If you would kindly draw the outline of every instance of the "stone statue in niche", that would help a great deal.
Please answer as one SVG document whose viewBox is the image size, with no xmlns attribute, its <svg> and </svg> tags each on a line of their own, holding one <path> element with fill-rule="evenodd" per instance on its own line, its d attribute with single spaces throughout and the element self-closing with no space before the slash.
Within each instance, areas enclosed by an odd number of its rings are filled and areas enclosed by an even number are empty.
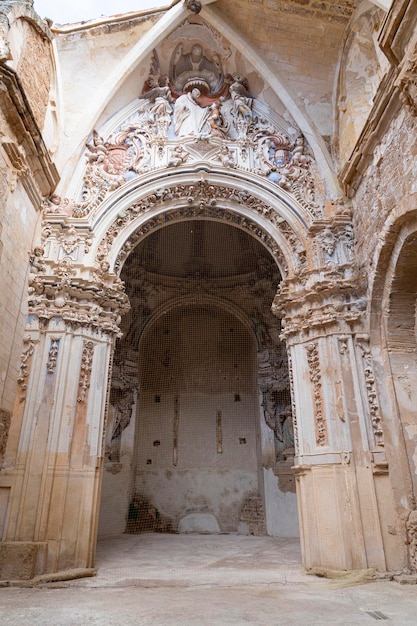
<svg viewBox="0 0 417 626">
<path fill-rule="evenodd" d="M 239 139 L 246 139 L 248 134 L 249 128 L 252 121 L 252 112 L 253 100 L 248 90 L 249 86 L 246 78 L 241 76 L 234 76 L 231 84 L 229 90 L 233 103 L 232 109 L 231 113 L 234 121 L 234 125 L 238 133 Z"/>
<path fill-rule="evenodd" d="M 204 50 L 202 44 L 198 43 L 194 43 L 189 51 L 185 52 L 183 43 L 179 43 L 174 50 L 171 60 L 171 73 L 173 87 L 177 92 L 181 93 L 189 81 L 195 81 L 197 78 L 208 84 L 210 92 L 214 93 L 222 86 L 223 76 L 222 64 L 219 56 L 216 52 L 211 53 Z"/>
</svg>

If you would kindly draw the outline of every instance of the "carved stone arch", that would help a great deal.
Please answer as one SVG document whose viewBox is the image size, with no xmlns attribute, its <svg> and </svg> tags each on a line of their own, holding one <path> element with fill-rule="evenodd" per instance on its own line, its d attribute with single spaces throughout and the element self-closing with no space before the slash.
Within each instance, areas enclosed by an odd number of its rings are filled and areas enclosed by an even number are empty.
<svg viewBox="0 0 417 626">
<path fill-rule="evenodd" d="M 402 493 L 395 502 L 399 521 L 399 528 L 409 549 L 409 564 L 413 569 L 417 566 L 416 506 L 417 484 L 417 468 L 415 463 L 417 444 L 415 433 L 416 425 L 415 408 L 416 404 L 417 374 L 416 354 L 417 350 L 416 321 L 417 287 L 415 278 L 417 271 L 417 211 L 405 215 L 397 215 L 386 227 L 383 239 L 384 243 L 379 250 L 377 268 L 372 289 L 372 297 L 370 307 L 370 326 L 369 353 L 372 358 L 386 444 L 385 449 L 395 493 Z M 379 385 L 377 380 L 384 380 L 384 385 Z"/>
<path fill-rule="evenodd" d="M 101 217 L 95 225 L 97 243 L 93 255 L 98 264 L 105 258 L 109 263 L 112 270 L 119 273 L 126 258 L 137 244 L 151 232 L 176 221 L 199 218 L 230 224 L 248 232 L 261 242 L 269 251 L 277 263 L 283 277 L 295 274 L 307 264 L 306 226 L 302 209 L 286 198 L 282 199 L 246 182 L 245 187 L 226 176 L 219 176 L 213 181 L 212 177 L 204 175 L 199 180 L 185 176 L 171 178 L 169 186 L 149 187 L 140 197 L 135 189 L 102 212 Z"/>
</svg>

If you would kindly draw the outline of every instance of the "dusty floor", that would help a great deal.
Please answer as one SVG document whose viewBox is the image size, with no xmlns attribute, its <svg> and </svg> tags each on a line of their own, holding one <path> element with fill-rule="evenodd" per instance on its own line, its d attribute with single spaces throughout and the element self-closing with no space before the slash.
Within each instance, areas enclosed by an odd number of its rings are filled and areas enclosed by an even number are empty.
<svg viewBox="0 0 417 626">
<path fill-rule="evenodd" d="M 385 581 L 373 582 L 339 588 L 334 582 L 306 575 L 300 565 L 299 542 L 295 540 L 224 535 L 217 536 L 144 534 L 140 535 L 125 535 L 98 543 L 97 558 L 98 575 L 93 578 L 52 584 L 38 588 L 0 588 L 0 625 L 66 626 L 91 625 L 109 626 L 152 625 L 200 626 L 225 625 L 311 626 L 316 625 L 372 625 L 379 621 L 397 626 L 417 624 L 417 586 Z"/>
</svg>

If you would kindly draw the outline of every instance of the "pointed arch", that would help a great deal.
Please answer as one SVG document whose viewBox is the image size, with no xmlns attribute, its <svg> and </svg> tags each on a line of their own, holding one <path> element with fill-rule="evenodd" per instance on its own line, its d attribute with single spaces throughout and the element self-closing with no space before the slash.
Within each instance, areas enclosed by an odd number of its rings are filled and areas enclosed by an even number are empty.
<svg viewBox="0 0 417 626">
<path fill-rule="evenodd" d="M 296 123 L 307 139 L 314 153 L 318 167 L 327 184 L 329 192 L 333 195 L 337 195 L 341 192 L 333 169 L 329 152 L 318 130 L 306 111 L 296 101 L 286 85 L 284 80 L 278 75 L 276 69 L 272 70 L 259 54 L 238 32 L 223 19 L 219 11 L 205 3 L 201 14 L 208 23 L 222 33 L 264 78 L 276 95 L 290 111 Z M 92 130 L 97 124 L 103 112 L 129 75 L 150 55 L 155 46 L 171 33 L 174 29 L 188 14 L 183 4 L 178 3 L 169 9 L 126 55 L 113 72 L 110 73 L 96 97 L 98 103 L 92 116 L 86 118 L 82 133 L 83 139 L 79 147 L 81 149 Z"/>
</svg>

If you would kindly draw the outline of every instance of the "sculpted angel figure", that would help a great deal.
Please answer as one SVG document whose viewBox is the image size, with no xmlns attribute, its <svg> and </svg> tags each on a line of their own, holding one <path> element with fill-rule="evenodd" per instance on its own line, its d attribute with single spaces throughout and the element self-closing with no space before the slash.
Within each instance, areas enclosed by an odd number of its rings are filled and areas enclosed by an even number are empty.
<svg viewBox="0 0 417 626">
<path fill-rule="evenodd" d="M 151 123 L 156 125 L 160 133 L 166 135 L 168 128 L 170 124 L 173 111 L 173 108 L 170 103 L 173 103 L 173 99 L 168 82 L 169 82 L 167 77 L 152 77 L 151 89 L 142 96 L 144 106 L 148 108 L 149 120 Z"/>
<path fill-rule="evenodd" d="M 232 112 L 237 120 L 241 119 L 249 122 L 252 118 L 252 107 L 253 99 L 250 95 L 248 89 L 248 83 L 245 77 L 239 76 L 233 76 L 233 82 L 229 88 L 231 97 L 233 101 L 233 108 Z"/>
<path fill-rule="evenodd" d="M 89 152 L 87 159 L 88 163 L 102 163 L 106 160 L 108 153 L 107 146 L 103 139 L 96 130 L 93 130 L 92 144 L 85 144 Z"/>
<path fill-rule="evenodd" d="M 223 116 L 221 112 L 221 98 L 212 104 L 209 108 L 210 112 L 209 122 L 211 130 L 211 135 L 223 138 L 227 137 L 228 131 L 228 125 L 225 121 Z"/>
</svg>

